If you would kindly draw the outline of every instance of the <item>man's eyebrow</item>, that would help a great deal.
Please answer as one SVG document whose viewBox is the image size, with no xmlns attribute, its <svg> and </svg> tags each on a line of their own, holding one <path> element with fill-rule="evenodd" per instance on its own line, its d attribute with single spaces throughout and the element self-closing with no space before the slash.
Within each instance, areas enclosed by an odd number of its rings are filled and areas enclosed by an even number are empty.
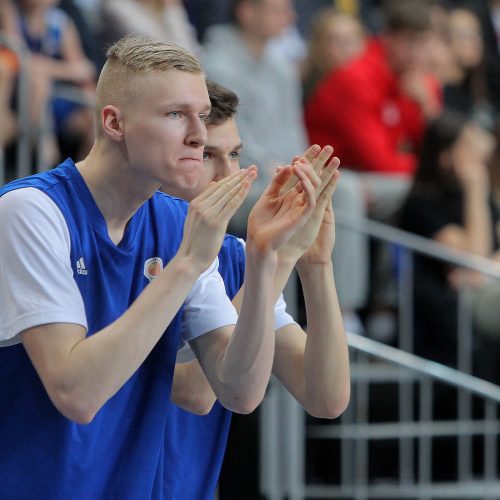
<svg viewBox="0 0 500 500">
<path fill-rule="evenodd" d="M 171 109 L 182 110 L 180 111 L 188 110 L 192 110 L 196 107 L 191 103 L 182 103 L 168 102 L 164 104 L 165 108 Z M 208 104 L 206 106 L 201 109 L 201 112 L 208 114 L 209 114 L 211 110 L 211 106 L 212 105 Z"/>
<path fill-rule="evenodd" d="M 204 150 L 207 150 L 216 151 L 220 149 L 218 146 L 207 144 L 206 145 L 205 143 Z M 243 144 L 241 143 L 240 143 L 231 149 L 233 151 L 237 150 L 241 150 L 243 148 Z"/>
</svg>

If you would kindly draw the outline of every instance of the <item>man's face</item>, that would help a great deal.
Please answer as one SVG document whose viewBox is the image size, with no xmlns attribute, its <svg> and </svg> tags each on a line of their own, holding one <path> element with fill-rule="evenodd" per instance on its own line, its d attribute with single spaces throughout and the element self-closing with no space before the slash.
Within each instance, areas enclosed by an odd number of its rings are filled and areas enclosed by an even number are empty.
<svg viewBox="0 0 500 500">
<path fill-rule="evenodd" d="M 207 125 L 208 138 L 203 155 L 203 169 L 199 177 L 198 183 L 195 187 L 187 189 L 174 188 L 170 189 L 163 189 L 168 193 L 190 201 L 196 197 L 208 187 L 212 181 L 218 181 L 238 171 L 240 167 L 239 162 L 239 157 L 242 146 L 235 120 L 232 117 L 220 125 Z"/>
<path fill-rule="evenodd" d="M 141 181 L 161 185 L 168 192 L 170 187 L 186 190 L 192 189 L 197 184 L 203 165 L 203 150 L 207 136 L 204 120 L 210 109 L 210 102 L 203 74 L 172 70 L 165 73 L 155 73 L 134 77 L 136 81 L 129 83 L 131 87 L 131 100 L 123 106 L 124 145 L 129 166 Z"/>
</svg>

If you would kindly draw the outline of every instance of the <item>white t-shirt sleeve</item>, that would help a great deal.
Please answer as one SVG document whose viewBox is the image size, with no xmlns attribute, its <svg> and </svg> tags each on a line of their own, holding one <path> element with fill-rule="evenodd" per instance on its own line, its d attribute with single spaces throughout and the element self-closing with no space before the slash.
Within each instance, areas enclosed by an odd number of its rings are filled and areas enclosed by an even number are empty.
<svg viewBox="0 0 500 500">
<path fill-rule="evenodd" d="M 19 333 L 29 328 L 43 324 L 54 323 L 74 323 L 87 327 L 84 305 L 81 295 L 74 279 L 70 261 L 70 238 L 65 219 L 57 206 L 47 195 L 35 188 L 23 188 L 6 193 L 0 200 L 0 347 L 20 343 Z"/>
<path fill-rule="evenodd" d="M 192 340 L 204 334 L 224 326 L 236 324 L 237 318 L 236 310 L 227 296 L 223 280 L 218 271 L 218 266 L 219 262 L 217 258 L 207 270 L 197 279 L 187 297 L 185 303 L 181 333 L 182 339 L 182 343 Z"/>
<path fill-rule="evenodd" d="M 197 359 L 195 354 L 188 343 L 186 343 L 178 350 L 176 358 L 176 363 L 185 363 L 190 362 L 196 359 Z"/>
<path fill-rule="evenodd" d="M 290 324 L 296 324 L 293 318 L 286 310 L 286 303 L 282 293 L 278 299 L 275 305 L 275 331 L 277 331 L 281 328 Z"/>
</svg>

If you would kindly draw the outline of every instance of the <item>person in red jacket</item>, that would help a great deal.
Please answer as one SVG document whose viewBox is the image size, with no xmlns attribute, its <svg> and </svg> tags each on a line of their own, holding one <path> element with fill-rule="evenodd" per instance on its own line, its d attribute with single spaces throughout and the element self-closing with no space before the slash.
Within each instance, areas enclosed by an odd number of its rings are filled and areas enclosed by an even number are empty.
<svg viewBox="0 0 500 500">
<path fill-rule="evenodd" d="M 344 172 L 349 168 L 354 174 L 344 175 L 335 200 L 335 208 L 363 216 L 367 215 L 384 222 L 389 222 L 401 203 L 409 187 L 416 167 L 418 147 L 427 121 L 437 116 L 441 109 L 441 95 L 439 83 L 425 71 L 431 32 L 431 2 L 423 0 L 392 0 L 385 5 L 385 25 L 379 37 L 370 39 L 363 54 L 348 64 L 331 72 L 317 86 L 305 103 L 305 121 L 309 138 L 312 143 L 333 145 L 344 166 Z M 360 259 L 368 259 L 367 244 L 360 241 L 360 235 L 346 234 L 343 238 L 339 237 L 338 260 L 346 258 L 338 267 L 348 266 L 346 287 L 352 286 L 352 275 L 359 276 L 359 269 L 367 269 Z M 385 305 L 392 302 L 391 295 L 385 287 L 375 286 L 378 295 L 376 301 Z M 362 295 L 367 293 L 365 285 L 357 298 L 343 306 L 350 309 L 362 306 Z M 347 294 L 339 282 L 340 297 Z M 365 276 L 355 281 L 360 283 L 367 279 L 367 270 Z M 358 253 L 357 263 L 352 257 Z M 382 281 L 387 281 L 385 274 Z"/>
<path fill-rule="evenodd" d="M 415 149 L 421 139 L 426 119 L 435 117 L 440 110 L 440 95 L 438 83 L 423 71 L 430 32 L 430 10 L 425 8 L 427 3 L 415 0 L 400 0 L 389 4 L 387 11 L 387 22 L 383 34 L 369 42 L 363 55 L 350 64 L 332 72 L 319 85 L 306 103 L 305 118 L 310 141 L 320 143 L 333 143 L 344 164 L 355 170 L 364 172 L 413 174 L 416 164 Z"/>
</svg>

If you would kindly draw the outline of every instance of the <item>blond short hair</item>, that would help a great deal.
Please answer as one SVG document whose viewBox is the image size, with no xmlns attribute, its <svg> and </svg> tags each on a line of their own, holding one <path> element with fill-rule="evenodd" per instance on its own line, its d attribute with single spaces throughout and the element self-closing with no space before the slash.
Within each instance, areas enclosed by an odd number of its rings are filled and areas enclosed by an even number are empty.
<svg viewBox="0 0 500 500">
<path fill-rule="evenodd" d="M 157 71 L 162 72 L 175 69 L 176 70 L 194 73 L 203 71 L 199 60 L 187 50 L 180 46 L 172 43 L 168 43 L 145 36 L 131 35 L 127 35 L 119 40 L 108 49 L 106 56 L 109 63 L 113 64 L 117 63 L 122 65 L 129 71 L 133 73 L 147 73 L 153 71 Z"/>
<path fill-rule="evenodd" d="M 176 44 L 164 42 L 150 37 L 131 34 L 120 39 L 109 48 L 106 55 L 107 60 L 102 70 L 97 83 L 96 123 L 98 124 L 102 109 L 109 104 L 121 106 L 130 101 L 134 91 L 134 76 L 145 76 L 149 74 L 166 72 L 172 70 L 203 74 L 203 69 L 199 60 L 188 50 Z M 95 132 L 100 133 L 100 125 Z"/>
</svg>

